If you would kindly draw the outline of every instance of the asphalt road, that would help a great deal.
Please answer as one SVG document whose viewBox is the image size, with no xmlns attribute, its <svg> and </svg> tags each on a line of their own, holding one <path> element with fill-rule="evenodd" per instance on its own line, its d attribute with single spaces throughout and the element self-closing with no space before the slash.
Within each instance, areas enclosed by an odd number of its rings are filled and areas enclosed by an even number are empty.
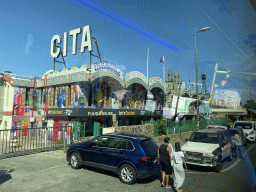
<svg viewBox="0 0 256 192">
<path fill-rule="evenodd" d="M 133 185 L 126 185 L 120 182 L 117 175 L 108 172 L 93 168 L 87 167 L 77 170 L 72 169 L 68 164 L 65 158 L 65 153 L 59 150 L 55 151 L 45 152 L 23 156 L 4 159 L 0 160 L 0 191 L 8 192 L 17 191 L 52 191 L 56 192 L 61 191 L 93 191 L 108 192 L 123 191 L 121 192 L 129 191 L 140 192 L 145 191 L 149 192 L 168 191 L 165 189 L 160 187 L 161 173 L 151 178 L 140 180 Z M 231 162 L 224 161 L 223 166 L 223 170 L 219 173 L 215 173 L 212 169 L 193 166 L 189 166 L 186 172 L 186 178 L 182 189 L 186 192 L 193 192 L 197 191 L 208 192 L 230 192 L 246 192 L 255 191 L 254 185 L 256 162 L 256 147 L 254 143 L 250 143 L 247 147 L 248 153 L 246 160 L 235 159 Z M 174 191 L 176 190 L 168 189 L 170 191 Z"/>
</svg>

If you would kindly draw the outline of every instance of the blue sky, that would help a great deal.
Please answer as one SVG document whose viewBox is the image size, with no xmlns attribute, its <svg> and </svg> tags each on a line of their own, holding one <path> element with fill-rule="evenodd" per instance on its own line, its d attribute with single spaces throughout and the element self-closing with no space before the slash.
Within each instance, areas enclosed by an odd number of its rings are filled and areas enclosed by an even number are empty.
<svg viewBox="0 0 256 192">
<path fill-rule="evenodd" d="M 161 57 L 165 56 L 165 73 L 166 79 L 170 66 L 175 73 L 176 69 L 187 86 L 188 81 L 195 82 L 195 29 L 200 30 L 201 27 L 210 27 L 211 30 L 197 34 L 199 82 L 203 73 L 207 75 L 207 87 L 211 87 L 215 64 L 219 63 L 219 70 L 231 70 L 230 79 L 219 73 L 216 78 L 216 84 L 220 85 L 221 80 L 227 80 L 227 89 L 237 90 L 241 96 L 243 104 L 249 97 L 249 93 L 251 89 L 252 99 L 256 100 L 256 87 L 249 88 L 251 83 L 256 84 L 256 76 L 247 73 L 256 73 L 255 61 L 256 57 L 256 12 L 248 0 L 243 0 L 235 2 L 230 0 L 169 1 L 163 0 L 154 1 L 144 0 L 137 1 L 133 0 L 124 1 L 118 0 L 65 0 L 47 1 L 39 0 L 35 1 L 29 0 L 10 1 L 0 2 L 1 27 L 0 34 L 0 72 L 9 71 L 21 75 L 42 77 L 46 71 L 53 69 L 53 60 L 50 54 L 50 43 L 53 36 L 58 34 L 62 37 L 65 32 L 88 25 L 92 27 L 92 36 L 97 38 L 100 52 L 104 60 L 110 61 L 126 73 L 135 70 L 139 71 L 146 75 L 147 51 L 149 47 L 149 77 L 163 77 L 163 65 L 159 62 Z M 82 53 L 78 52 L 77 55 L 68 54 L 65 60 L 67 67 L 89 64 L 89 52 Z M 56 69 L 63 69 L 64 65 L 56 63 Z M 80 49 L 81 35 L 78 35 L 78 47 Z M 71 50 L 72 37 L 69 37 L 69 50 Z M 92 62 L 97 62 L 96 57 Z"/>
</svg>

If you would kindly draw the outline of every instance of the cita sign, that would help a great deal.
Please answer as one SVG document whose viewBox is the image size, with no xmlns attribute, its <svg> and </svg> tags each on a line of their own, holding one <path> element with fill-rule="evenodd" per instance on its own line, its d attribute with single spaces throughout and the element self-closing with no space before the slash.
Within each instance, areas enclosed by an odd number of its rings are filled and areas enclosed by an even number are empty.
<svg viewBox="0 0 256 192">
<path fill-rule="evenodd" d="M 68 48 L 68 35 L 73 37 L 72 49 L 72 53 L 74 56 L 77 52 L 77 36 L 82 32 L 81 28 L 76 28 L 78 29 L 74 29 L 68 32 L 64 32 L 63 43 L 63 50 L 62 50 L 63 56 L 67 56 Z M 83 30 L 81 44 L 81 48 L 80 52 L 83 53 L 84 53 L 86 48 L 88 48 L 88 51 L 93 51 L 92 42 L 91 29 L 89 25 L 83 27 Z M 56 45 L 56 44 L 60 44 L 62 43 L 62 39 L 60 35 L 56 34 L 58 35 L 54 35 L 51 41 L 51 48 L 50 53 L 53 59 L 54 58 L 58 58 L 61 51 L 61 48 Z"/>
</svg>

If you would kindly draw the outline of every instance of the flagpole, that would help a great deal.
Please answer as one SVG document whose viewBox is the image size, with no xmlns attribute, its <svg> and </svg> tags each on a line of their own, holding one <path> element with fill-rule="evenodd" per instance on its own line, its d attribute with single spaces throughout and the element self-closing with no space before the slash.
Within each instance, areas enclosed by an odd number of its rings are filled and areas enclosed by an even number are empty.
<svg viewBox="0 0 256 192">
<path fill-rule="evenodd" d="M 163 79 L 165 83 L 165 79 L 164 66 L 164 59 L 163 62 Z M 163 56 L 163 58 L 164 58 L 164 57 Z"/>
<path fill-rule="evenodd" d="M 148 49 L 147 62 L 147 81 L 148 81 L 148 66 L 149 54 L 149 47 Z M 147 83 L 148 83 L 148 82 L 147 82 Z"/>
<path fill-rule="evenodd" d="M 163 60 L 163 70 L 164 84 L 166 88 L 165 74 L 164 63 L 164 62 Z M 166 101 L 164 97 L 164 104 L 163 107 L 166 103 Z"/>
</svg>

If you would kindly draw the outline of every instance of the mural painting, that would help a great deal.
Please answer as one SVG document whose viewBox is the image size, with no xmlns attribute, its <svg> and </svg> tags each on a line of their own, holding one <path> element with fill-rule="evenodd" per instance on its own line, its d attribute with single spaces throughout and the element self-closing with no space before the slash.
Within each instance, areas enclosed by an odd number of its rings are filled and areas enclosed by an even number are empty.
<svg viewBox="0 0 256 192">
<path fill-rule="evenodd" d="M 65 86 L 62 86 L 58 87 L 57 103 L 58 108 L 64 108 L 66 105 L 66 88 Z"/>
<path fill-rule="evenodd" d="M 73 90 L 73 104 L 74 108 L 84 108 L 86 104 L 86 84 L 83 82 L 79 83 L 78 83 L 74 85 Z M 66 104 L 66 98 L 66 94 L 64 94 L 65 93 L 67 92 L 64 90 L 63 89 L 63 97 L 65 102 Z M 64 107 L 67 105 L 65 104 L 64 103 Z"/>
<path fill-rule="evenodd" d="M 103 83 L 98 82 L 98 80 L 95 81 L 94 90 L 94 96 L 95 94 L 94 101 L 94 106 L 97 108 L 103 108 L 104 106 L 104 102 L 103 102 L 104 100 Z"/>
</svg>

